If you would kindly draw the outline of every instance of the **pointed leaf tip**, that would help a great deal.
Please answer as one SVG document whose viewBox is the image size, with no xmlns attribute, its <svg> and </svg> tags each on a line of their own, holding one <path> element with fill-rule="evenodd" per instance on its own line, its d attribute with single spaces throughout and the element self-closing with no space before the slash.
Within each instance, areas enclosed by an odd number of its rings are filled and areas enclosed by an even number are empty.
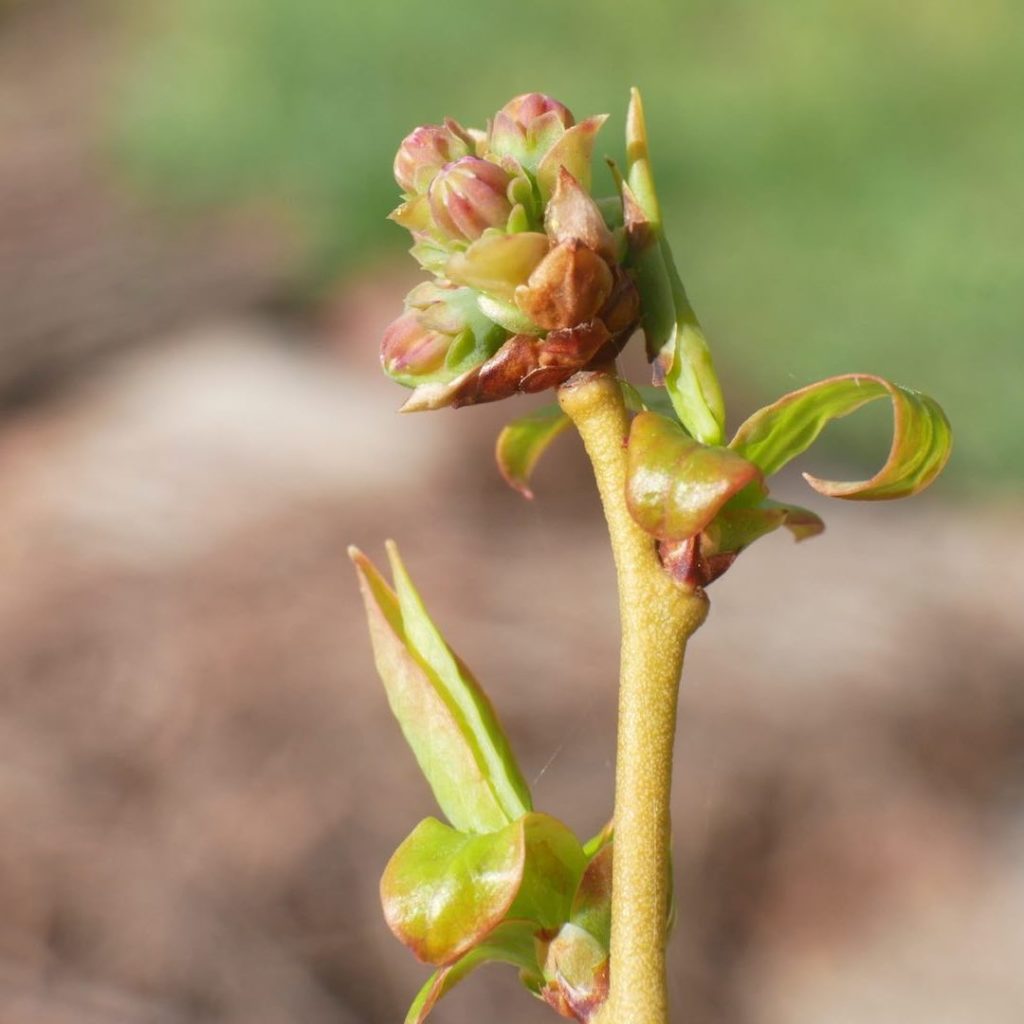
<svg viewBox="0 0 1024 1024">
<path fill-rule="evenodd" d="M 693 437 L 705 444 L 716 445 L 724 440 L 725 411 L 723 397 L 705 336 L 689 301 L 664 234 L 661 211 L 651 168 L 646 124 L 639 90 L 633 89 L 627 120 L 627 176 L 621 187 L 630 263 L 644 311 L 643 326 L 648 358 L 654 365 L 655 382 L 665 384 L 679 419 Z"/>
<path fill-rule="evenodd" d="M 357 549 L 351 556 L 359 576 L 378 673 L 383 681 L 389 704 L 444 814 L 459 829 L 470 832 L 498 830 L 530 810 L 530 794 L 492 706 L 467 667 L 448 646 L 429 617 L 392 540 L 386 544 L 395 582 L 393 590 L 368 558 Z"/>
</svg>

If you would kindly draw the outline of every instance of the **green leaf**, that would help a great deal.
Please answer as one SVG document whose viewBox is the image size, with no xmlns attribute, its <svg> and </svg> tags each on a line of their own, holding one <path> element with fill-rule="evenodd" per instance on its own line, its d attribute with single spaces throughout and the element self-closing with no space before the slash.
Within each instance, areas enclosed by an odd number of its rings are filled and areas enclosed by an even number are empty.
<svg viewBox="0 0 1024 1024">
<path fill-rule="evenodd" d="M 627 178 L 622 184 L 623 207 L 629 250 L 629 261 L 644 309 L 643 325 L 649 360 L 655 363 L 655 380 L 663 380 L 679 419 L 693 437 L 705 444 L 719 444 L 723 440 L 725 417 L 724 401 L 705 336 L 686 294 L 665 235 L 650 163 L 646 126 L 640 93 L 634 88 L 627 117 Z"/>
<path fill-rule="evenodd" d="M 527 483 L 538 461 L 553 441 L 569 426 L 570 421 L 555 402 L 543 407 L 505 426 L 498 436 L 495 453 L 499 470 L 506 482 L 529 500 L 535 496 Z"/>
<path fill-rule="evenodd" d="M 645 530 L 662 541 L 678 541 L 694 536 L 707 526 L 726 502 L 761 476 L 757 466 L 728 449 L 703 445 L 688 436 L 680 425 L 656 413 L 644 412 L 636 416 L 631 425 L 628 447 L 626 497 L 633 519 Z"/>
<path fill-rule="evenodd" d="M 729 447 L 757 464 L 766 475 L 771 475 L 808 448 L 830 421 L 847 416 L 872 400 L 889 397 L 893 410 L 893 437 L 888 457 L 882 468 L 870 479 L 857 482 L 826 481 L 804 473 L 809 485 L 826 496 L 859 500 L 885 500 L 913 495 L 928 486 L 942 470 L 952 449 L 951 427 L 941 407 L 932 398 L 874 375 L 848 374 L 826 379 L 787 394 L 771 405 L 757 411 L 739 427 Z"/>
<path fill-rule="evenodd" d="M 422 1024 L 439 1000 L 477 967 L 489 962 L 507 963 L 517 967 L 526 975 L 540 974 L 540 966 L 537 962 L 536 946 L 532 923 L 520 921 L 506 921 L 497 926 L 484 942 L 471 950 L 454 963 L 435 972 L 422 987 L 408 1011 L 405 1024 Z"/>
<path fill-rule="evenodd" d="M 669 396 L 665 389 L 648 386 L 636 387 L 621 379 L 620 383 L 627 408 L 633 412 L 651 411 L 656 412 L 671 419 L 676 415 Z"/>
<path fill-rule="evenodd" d="M 614 835 L 614 819 L 609 819 L 598 833 L 593 836 L 584 843 L 583 848 L 586 855 L 589 859 L 593 857 L 604 847 L 613 841 Z"/>
<path fill-rule="evenodd" d="M 509 824 L 531 809 L 530 794 L 501 727 L 486 696 L 464 663 L 451 651 L 424 608 L 393 543 L 387 546 L 398 593 L 392 590 L 369 559 L 355 548 L 349 550 L 360 580 L 377 669 L 384 684 L 389 703 L 444 814 L 455 827 L 464 831 L 493 831 Z"/>
<path fill-rule="evenodd" d="M 585 858 L 577 839 L 565 825 L 546 815 L 531 812 L 497 832 L 480 835 L 464 834 L 430 817 L 421 822 L 393 855 L 381 880 L 381 893 L 385 919 L 395 935 L 423 961 L 443 966 L 451 964 L 485 940 L 504 919 L 530 921 L 535 931 L 557 930 L 568 917 Z"/>
<path fill-rule="evenodd" d="M 726 505 L 715 519 L 706 529 L 704 548 L 706 554 L 729 552 L 737 553 L 761 537 L 783 526 L 787 527 L 798 542 L 823 532 L 824 524 L 820 518 L 808 509 L 763 498 L 757 504 L 731 507 L 732 503 Z"/>
<path fill-rule="evenodd" d="M 590 859 L 583 873 L 573 901 L 570 920 L 591 934 L 608 948 L 610 939 L 612 872 L 614 842 L 609 839 Z"/>
</svg>

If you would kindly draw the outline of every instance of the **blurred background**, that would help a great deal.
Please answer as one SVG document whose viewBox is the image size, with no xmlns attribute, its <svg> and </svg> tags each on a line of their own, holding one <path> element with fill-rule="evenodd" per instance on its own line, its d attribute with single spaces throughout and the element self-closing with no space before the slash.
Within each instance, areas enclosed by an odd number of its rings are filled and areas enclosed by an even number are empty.
<svg viewBox="0 0 1024 1024">
<path fill-rule="evenodd" d="M 619 155 L 628 86 L 643 87 L 672 242 L 730 395 L 733 424 L 780 393 L 836 371 L 871 370 L 937 395 L 954 421 L 957 447 L 946 475 L 922 498 L 889 506 L 827 504 L 792 475 L 777 490 L 825 515 L 827 534 L 799 549 L 780 534 L 758 543 L 712 591 L 713 615 L 692 646 L 681 707 L 675 814 L 679 922 L 671 949 L 675 1014 L 687 1024 L 1018 1024 L 1024 1014 L 1024 441 L 1024 206 L 1024 23 L 1015 0 L 796 0 L 787 4 L 724 0 L 524 0 L 509 8 L 462 0 L 366 4 L 343 0 L 0 0 L 0 1020 L 7 1024 L 303 1024 L 399 1021 L 425 974 L 382 924 L 375 885 L 390 851 L 432 807 L 375 678 L 346 547 L 353 540 L 377 558 L 384 536 L 396 536 L 437 620 L 492 693 L 541 806 L 590 835 L 610 813 L 617 637 L 612 568 L 588 470 L 570 436 L 550 453 L 530 505 L 502 485 L 490 455 L 501 422 L 529 401 L 407 419 L 394 414 L 403 394 L 377 371 L 378 338 L 417 276 L 401 231 L 383 219 L 398 197 L 389 164 L 403 134 L 448 113 L 477 126 L 515 92 L 547 90 L 582 115 L 611 112 L 597 151 Z M 435 1012 L 440 1023 L 550 1019 L 498 966 L 471 978 Z M 800 468 L 861 478 L 879 465 L 889 428 L 882 408 L 837 426 Z"/>
</svg>

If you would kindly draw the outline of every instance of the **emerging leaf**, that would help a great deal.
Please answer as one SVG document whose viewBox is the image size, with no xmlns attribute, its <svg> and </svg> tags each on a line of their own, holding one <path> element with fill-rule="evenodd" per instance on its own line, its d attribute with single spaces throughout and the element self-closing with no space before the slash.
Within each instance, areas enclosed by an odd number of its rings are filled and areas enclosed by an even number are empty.
<svg viewBox="0 0 1024 1024">
<path fill-rule="evenodd" d="M 388 547 L 397 593 L 389 586 L 367 557 L 355 549 L 349 550 L 360 580 L 377 667 L 392 709 L 445 816 L 460 830 L 472 832 L 497 831 L 531 810 L 530 794 L 490 703 L 469 670 L 449 648 L 428 615 L 392 542 Z"/>
<path fill-rule="evenodd" d="M 627 174 L 621 187 L 630 260 L 644 309 L 643 324 L 649 360 L 654 361 L 656 382 L 664 381 L 679 419 L 693 437 L 705 444 L 719 444 L 724 438 L 725 411 L 723 398 L 703 331 L 690 304 L 666 240 L 649 157 L 647 133 L 640 93 L 634 88 L 627 117 Z"/>
<path fill-rule="evenodd" d="M 665 389 L 653 387 L 636 387 L 621 379 L 620 383 L 627 408 L 632 412 L 637 413 L 644 411 L 656 412 L 670 419 L 675 415 L 671 400 Z"/>
<path fill-rule="evenodd" d="M 496 445 L 496 458 L 499 470 L 506 482 L 529 500 L 535 496 L 529 486 L 529 479 L 538 461 L 550 445 L 569 425 L 570 421 L 557 404 L 551 404 L 543 407 L 506 425 L 499 434 Z"/>
<path fill-rule="evenodd" d="M 693 439 L 675 422 L 652 412 L 642 412 L 632 421 L 628 447 L 626 498 L 632 516 L 644 530 L 663 541 L 681 541 L 693 536 L 705 528 L 730 498 L 761 477 L 757 466 L 728 449 L 703 445 Z"/>
<path fill-rule="evenodd" d="M 570 920 L 608 947 L 610 941 L 612 873 L 614 843 L 609 839 L 590 859 L 580 881 L 573 902 Z"/>
<path fill-rule="evenodd" d="M 505 921 L 497 926 L 482 944 L 478 945 L 452 964 L 435 972 L 419 992 L 408 1012 L 405 1024 L 422 1024 L 438 1001 L 478 966 L 490 962 L 508 963 L 519 968 L 522 976 L 536 979 L 535 984 L 539 985 L 540 966 L 537 962 L 536 946 L 531 923 L 521 921 Z"/>
<path fill-rule="evenodd" d="M 545 814 L 529 813 L 499 831 L 482 835 L 466 835 L 430 817 L 419 824 L 393 855 L 380 882 L 385 917 L 394 934 L 423 961 L 442 966 L 451 964 L 485 940 L 506 919 L 530 922 L 534 932 L 555 931 L 566 921 L 585 860 L 580 844 L 566 826 Z"/>
<path fill-rule="evenodd" d="M 607 944 L 599 941 L 586 930 L 571 922 L 565 924 L 548 947 L 543 970 L 546 983 L 542 993 L 543 999 L 562 1016 L 587 1024 L 595 1019 L 607 997 L 609 985 L 609 957 Z"/>
<path fill-rule="evenodd" d="M 809 447 L 829 422 L 850 414 L 872 400 L 889 397 L 893 410 L 893 437 L 888 457 L 882 468 L 869 480 L 847 483 L 823 480 L 804 473 L 805 480 L 817 491 L 831 497 L 860 500 L 886 500 L 913 495 L 928 486 L 942 470 L 951 452 L 952 432 L 942 408 L 932 398 L 874 375 L 849 374 L 829 378 L 785 395 L 771 405 L 757 411 L 739 427 L 729 447 L 758 465 L 766 475 L 771 475 Z"/>
</svg>

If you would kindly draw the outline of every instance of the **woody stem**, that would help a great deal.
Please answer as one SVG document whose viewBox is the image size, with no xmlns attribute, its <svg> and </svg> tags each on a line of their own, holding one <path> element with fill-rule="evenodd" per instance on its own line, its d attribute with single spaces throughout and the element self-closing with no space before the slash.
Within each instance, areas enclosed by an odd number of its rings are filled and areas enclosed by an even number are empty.
<svg viewBox="0 0 1024 1024">
<path fill-rule="evenodd" d="M 579 373 L 559 389 L 559 404 L 578 429 L 592 464 L 608 528 L 617 573 L 622 636 L 616 769 L 610 979 L 609 997 L 599 1016 L 600 1024 L 668 1024 L 665 948 L 670 878 L 670 796 L 678 688 L 686 640 L 704 622 L 709 604 L 704 594 L 677 584 L 660 565 L 655 541 L 633 521 L 626 504 L 626 448 L 629 420 L 617 378 L 605 373 Z"/>
</svg>

